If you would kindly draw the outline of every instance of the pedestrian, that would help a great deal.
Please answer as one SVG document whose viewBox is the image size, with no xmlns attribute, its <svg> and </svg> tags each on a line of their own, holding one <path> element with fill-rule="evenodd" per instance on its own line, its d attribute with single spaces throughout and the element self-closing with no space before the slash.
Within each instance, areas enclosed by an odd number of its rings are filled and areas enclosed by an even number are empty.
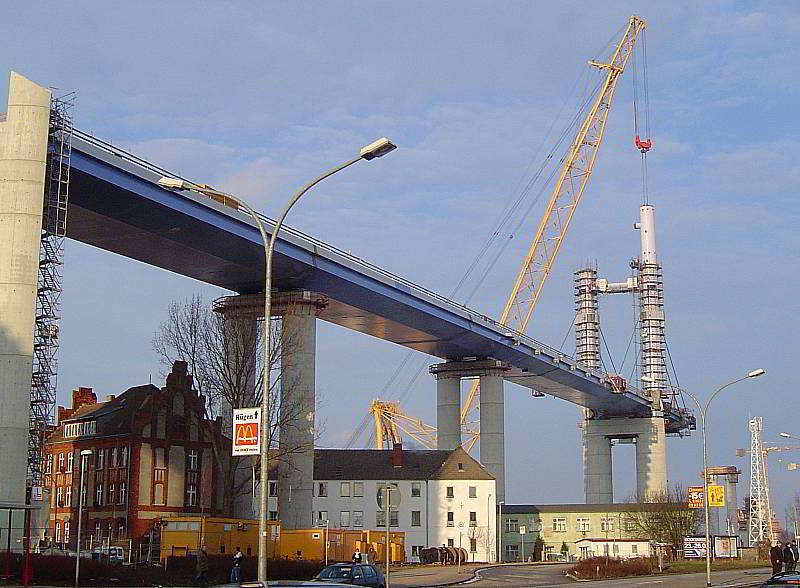
<svg viewBox="0 0 800 588">
<path fill-rule="evenodd" d="M 196 567 L 196 585 L 203 587 L 206 586 L 208 572 L 209 570 L 209 562 L 206 545 L 202 545 L 197 556 Z"/>
<path fill-rule="evenodd" d="M 352 557 L 352 563 L 356 564 L 357 563 L 361 563 L 362 559 L 360 551 L 357 549 L 354 553 Z"/>
<path fill-rule="evenodd" d="M 793 571 L 795 565 L 795 557 L 790 543 L 787 541 L 783 550 L 783 556 L 784 568 L 786 572 Z"/>
<path fill-rule="evenodd" d="M 783 559 L 783 552 L 780 546 L 780 542 L 776 542 L 774 546 L 770 550 L 770 560 L 772 567 L 773 575 L 780 573 L 782 567 Z"/>
<path fill-rule="evenodd" d="M 236 546 L 234 555 L 233 556 L 232 568 L 231 570 L 230 579 L 231 583 L 237 584 L 240 583 L 241 569 L 241 564 L 243 557 L 242 553 L 239 546 Z"/>
<path fill-rule="evenodd" d="M 792 540 L 791 545 L 791 550 L 793 554 L 793 562 L 792 571 L 796 571 L 798 562 L 800 559 L 800 551 L 798 551 L 798 546 L 796 540 Z"/>
</svg>

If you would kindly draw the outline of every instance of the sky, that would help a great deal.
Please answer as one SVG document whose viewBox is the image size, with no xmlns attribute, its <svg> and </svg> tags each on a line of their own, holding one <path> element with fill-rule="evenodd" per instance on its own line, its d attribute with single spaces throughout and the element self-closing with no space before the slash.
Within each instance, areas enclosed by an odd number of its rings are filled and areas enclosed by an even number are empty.
<svg viewBox="0 0 800 588">
<path fill-rule="evenodd" d="M 635 13 L 645 19 L 650 130 L 654 146 L 648 157 L 648 195 L 656 210 L 659 256 L 663 266 L 668 343 L 679 384 L 704 400 L 724 384 L 760 366 L 768 373 L 725 390 L 708 412 L 710 463 L 741 467 L 740 497 L 749 491 L 749 459 L 736 457 L 735 449 L 749 446 L 748 418 L 763 416 L 766 441 L 778 441 L 781 430 L 800 436 L 794 368 L 798 315 L 798 204 L 800 129 L 796 112 L 800 90 L 794 73 L 800 42 L 800 10 L 794 2 L 437 2 L 142 2 L 15 3 L 14 14 L 0 25 L 0 96 L 5 95 L 11 69 L 60 94 L 75 91 L 74 125 L 163 167 L 240 196 L 268 215 L 275 216 L 295 189 L 380 136 L 390 136 L 399 148 L 385 158 L 353 167 L 325 181 L 295 207 L 287 223 L 439 293 L 450 295 L 506 211 L 549 153 L 595 77 L 588 65 Z M 209 300 L 228 292 L 71 241 L 66 244 L 58 401 L 66 404 L 71 388 L 91 385 L 101 397 L 150 381 L 161 384 L 163 369 L 150 343 L 171 302 L 200 293 Z M 638 233 L 632 229 L 643 196 L 640 156 L 634 147 L 633 73 L 630 67 L 620 79 L 594 172 L 526 333 L 572 354 L 573 272 L 587 263 L 597 264 L 599 275 L 616 281 L 629 276 L 629 260 L 638 254 Z M 323 446 L 341 447 L 360 423 L 373 397 L 404 398 L 405 411 L 435 425 L 435 384 L 426 367 L 436 359 L 415 353 L 395 382 L 388 381 L 407 354 L 403 348 L 319 321 L 317 335 L 317 386 Z M 562 400 L 531 397 L 527 389 L 506 385 L 507 503 L 583 502 L 579 410 Z M 482 265 L 454 298 L 498 318 L 545 205 L 536 186 L 510 224 L 499 230 L 492 268 Z M 630 296 L 601 299 L 601 319 L 611 358 L 624 374 L 631 369 L 631 354 L 622 362 L 633 325 Z M 701 435 L 667 441 L 669 482 L 700 484 Z M 770 455 L 770 483 L 777 516 L 800 487 L 800 471 L 786 471 L 797 452 Z M 614 479 L 616 500 L 623 500 L 635 489 L 633 448 L 615 448 Z"/>
</svg>

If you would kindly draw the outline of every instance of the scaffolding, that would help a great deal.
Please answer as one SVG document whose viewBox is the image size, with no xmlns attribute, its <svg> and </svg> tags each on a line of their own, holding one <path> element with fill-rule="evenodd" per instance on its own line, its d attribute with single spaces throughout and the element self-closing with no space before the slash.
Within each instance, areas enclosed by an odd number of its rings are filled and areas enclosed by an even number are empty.
<svg viewBox="0 0 800 588">
<path fill-rule="evenodd" d="M 763 417 L 753 417 L 749 422 L 749 430 L 751 434 L 751 446 L 750 451 L 751 459 L 749 532 L 749 547 L 769 541 L 772 545 L 775 541 L 770 502 L 767 469 L 766 452 L 763 445 L 762 433 L 763 427 Z"/>
<path fill-rule="evenodd" d="M 59 342 L 60 301 L 62 289 L 62 273 L 69 187 L 72 127 L 72 111 L 74 104 L 74 93 L 59 98 L 51 97 L 48 145 L 48 152 L 40 243 L 33 354 L 29 443 L 28 448 L 28 483 L 33 499 L 39 499 L 44 480 L 44 467 L 43 461 L 45 436 L 54 423 L 54 413 L 56 401 L 57 357 Z"/>
</svg>

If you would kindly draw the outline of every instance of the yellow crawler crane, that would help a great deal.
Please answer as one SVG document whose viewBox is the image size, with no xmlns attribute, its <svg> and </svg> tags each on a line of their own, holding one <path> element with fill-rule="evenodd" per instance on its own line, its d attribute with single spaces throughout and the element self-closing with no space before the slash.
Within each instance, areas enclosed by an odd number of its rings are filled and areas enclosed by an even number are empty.
<svg viewBox="0 0 800 588">
<path fill-rule="evenodd" d="M 646 26 L 646 22 L 634 15 L 630 17 L 627 28 L 607 64 L 591 60 L 589 64 L 607 72 L 605 81 L 595 98 L 589 111 L 570 147 L 543 216 L 539 223 L 532 243 L 523 261 L 499 322 L 515 332 L 524 333 L 573 217 L 593 170 L 597 152 L 602 140 L 616 85 L 631 55 L 637 38 Z M 478 408 L 479 382 L 476 378 L 471 385 L 461 412 L 461 427 L 469 429 L 468 421 L 479 422 Z M 470 450 L 479 437 L 479 432 L 469 431 L 469 437 L 464 444 L 466 451 Z"/>
</svg>

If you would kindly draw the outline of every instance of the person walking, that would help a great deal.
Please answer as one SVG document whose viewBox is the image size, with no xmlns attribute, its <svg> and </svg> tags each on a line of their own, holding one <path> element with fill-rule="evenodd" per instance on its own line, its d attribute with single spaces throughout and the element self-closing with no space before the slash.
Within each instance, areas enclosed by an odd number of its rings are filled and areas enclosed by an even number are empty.
<svg viewBox="0 0 800 588">
<path fill-rule="evenodd" d="M 241 564 L 243 557 L 242 553 L 239 546 L 236 546 L 235 551 L 233 558 L 232 567 L 230 577 L 230 582 L 234 584 L 239 584 L 241 580 L 240 581 L 241 571 Z"/>
<path fill-rule="evenodd" d="M 790 543 L 787 541 L 783 550 L 783 554 L 784 570 L 788 572 L 793 571 L 795 564 L 795 558 Z"/>
<path fill-rule="evenodd" d="M 770 550 L 770 563 L 771 561 L 773 575 L 780 573 L 782 567 L 783 559 L 783 551 L 780 546 L 780 542 L 776 542 L 774 546 Z"/>
<path fill-rule="evenodd" d="M 791 546 L 791 550 L 793 554 L 793 562 L 792 571 L 796 571 L 798 562 L 800 558 L 800 552 L 798 549 L 797 541 L 792 539 Z"/>
<path fill-rule="evenodd" d="M 196 584 L 202 587 L 206 586 L 209 567 L 209 562 L 206 545 L 202 545 L 197 556 L 196 567 Z"/>
<path fill-rule="evenodd" d="M 356 550 L 353 555 L 352 558 L 352 563 L 357 564 L 357 563 L 361 563 L 362 559 L 361 554 L 359 550 Z"/>
</svg>

